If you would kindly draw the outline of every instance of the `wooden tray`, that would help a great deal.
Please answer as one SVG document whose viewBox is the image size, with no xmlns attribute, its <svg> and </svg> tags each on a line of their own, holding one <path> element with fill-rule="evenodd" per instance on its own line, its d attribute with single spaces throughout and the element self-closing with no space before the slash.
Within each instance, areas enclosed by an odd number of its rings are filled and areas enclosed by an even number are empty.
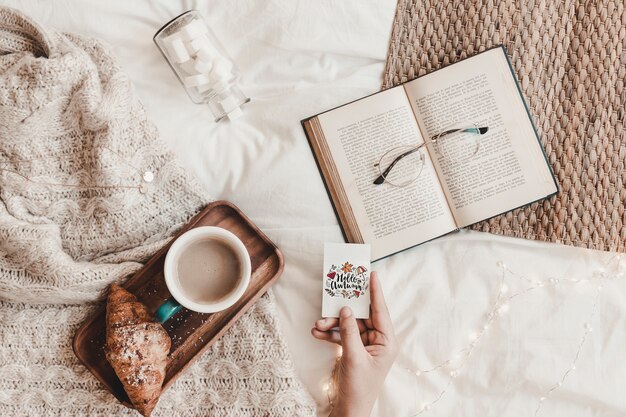
<svg viewBox="0 0 626 417">
<path fill-rule="evenodd" d="M 152 315 L 160 305 L 171 296 L 164 281 L 163 268 L 165 256 L 173 240 L 184 232 L 192 228 L 202 226 L 219 226 L 232 232 L 244 243 L 251 257 L 252 272 L 249 287 L 239 301 L 231 307 L 218 313 L 204 314 L 193 312 L 184 308 L 163 325 L 172 339 L 172 343 L 163 386 L 163 392 L 205 351 L 236 322 L 273 283 L 282 273 L 284 262 L 280 251 L 237 207 L 227 201 L 218 201 L 210 204 L 187 224 L 172 241 L 153 256 L 144 267 L 132 276 L 123 286 L 147 306 Z M 123 404 L 132 407 L 120 381 L 104 355 L 105 334 L 105 305 L 94 316 L 86 320 L 76 332 L 73 342 L 73 350 L 78 358 L 112 393 Z"/>
</svg>

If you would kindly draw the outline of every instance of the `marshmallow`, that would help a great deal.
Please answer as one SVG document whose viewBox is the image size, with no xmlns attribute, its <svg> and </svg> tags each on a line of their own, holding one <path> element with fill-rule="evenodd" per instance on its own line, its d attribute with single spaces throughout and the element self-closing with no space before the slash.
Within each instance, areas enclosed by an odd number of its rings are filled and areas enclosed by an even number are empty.
<svg viewBox="0 0 626 417">
<path fill-rule="evenodd" d="M 216 49 L 203 47 L 195 53 L 196 56 L 201 59 L 205 61 L 211 61 L 216 57 L 220 54 L 219 53 Z"/>
<path fill-rule="evenodd" d="M 195 70 L 195 65 L 196 63 L 194 59 L 190 59 L 180 64 L 181 69 L 187 74 L 190 75 L 194 75 L 200 73 L 200 71 Z"/>
<path fill-rule="evenodd" d="M 227 114 L 228 119 L 232 121 L 242 116 L 243 114 L 242 110 L 239 107 Z"/>
<path fill-rule="evenodd" d="M 199 20 L 194 20 L 178 30 L 186 40 L 192 40 L 197 38 L 203 35 L 208 32 L 208 28 L 204 23 Z"/>
<path fill-rule="evenodd" d="M 212 87 L 216 92 L 220 92 L 224 90 L 228 85 L 228 82 L 224 80 L 218 80 L 217 82 L 213 83 L 213 87 Z"/>
<path fill-rule="evenodd" d="M 196 51 L 194 53 L 197 57 L 205 61 L 209 62 L 216 58 L 220 56 L 219 51 L 211 44 L 204 44 Z"/>
<path fill-rule="evenodd" d="M 220 103 L 224 111 L 224 112 L 228 113 L 238 108 L 238 103 L 236 99 L 231 96 L 228 96 L 228 97 L 220 101 Z"/>
<path fill-rule="evenodd" d="M 193 87 L 209 83 L 209 76 L 205 74 L 200 74 L 196 75 L 192 75 L 185 77 L 184 82 L 184 84 L 188 87 Z"/>
<path fill-rule="evenodd" d="M 207 48 L 215 49 L 212 44 L 208 37 L 204 36 L 201 36 L 201 37 L 188 41 L 188 47 L 194 54 L 198 52 L 199 50 Z"/>
<path fill-rule="evenodd" d="M 184 43 L 188 54 L 189 54 L 189 56 L 193 57 L 195 56 L 197 51 L 195 50 L 194 49 L 189 41 L 185 41 Z"/>
<path fill-rule="evenodd" d="M 196 72 L 199 73 L 207 73 L 211 70 L 212 66 L 211 62 L 204 61 L 198 58 L 195 58 L 193 67 Z"/>
<path fill-rule="evenodd" d="M 222 80 L 226 80 L 230 79 L 233 75 L 231 71 L 233 66 L 231 62 L 225 58 L 219 57 L 214 63 L 213 68 L 211 72 L 211 75 L 218 79 Z"/>
<path fill-rule="evenodd" d="M 199 93 L 203 93 L 211 89 L 212 88 L 210 83 L 205 84 L 201 85 L 200 85 L 196 87 Z"/>
<path fill-rule="evenodd" d="M 181 63 L 186 61 L 190 59 L 190 55 L 188 52 L 184 42 L 176 33 L 164 39 L 164 45 L 171 59 L 175 63 Z"/>
</svg>

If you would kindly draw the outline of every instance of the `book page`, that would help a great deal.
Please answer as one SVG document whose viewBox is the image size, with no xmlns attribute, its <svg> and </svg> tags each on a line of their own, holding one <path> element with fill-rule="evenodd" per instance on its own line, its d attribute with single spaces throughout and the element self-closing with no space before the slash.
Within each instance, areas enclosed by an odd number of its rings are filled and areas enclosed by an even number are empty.
<svg viewBox="0 0 626 417">
<path fill-rule="evenodd" d="M 456 227 L 430 158 L 425 158 L 426 164 L 417 180 L 406 187 L 395 187 L 385 183 L 378 185 L 372 183 L 380 174 L 375 165 L 387 150 L 396 146 L 424 143 L 403 88 L 393 88 L 322 114 L 318 117 L 363 239 L 363 243 L 370 243 L 372 247 L 372 259 L 378 259 L 452 231 Z"/>
<path fill-rule="evenodd" d="M 478 150 L 476 154 L 463 160 L 451 160 L 443 155 L 428 140 L 430 152 L 458 226 L 463 227 L 533 202 L 556 192 L 557 188 L 502 48 L 495 48 L 405 84 L 405 89 L 409 97 L 421 129 L 431 137 L 454 126 L 475 123 L 489 128 L 486 134 L 476 136 Z"/>
</svg>

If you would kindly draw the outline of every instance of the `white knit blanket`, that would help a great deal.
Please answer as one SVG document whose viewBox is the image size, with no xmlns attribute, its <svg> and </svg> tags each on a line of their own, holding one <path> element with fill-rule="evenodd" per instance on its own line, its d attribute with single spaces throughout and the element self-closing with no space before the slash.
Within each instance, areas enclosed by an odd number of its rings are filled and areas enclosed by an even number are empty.
<svg viewBox="0 0 626 417">
<path fill-rule="evenodd" d="M 315 417 L 315 406 L 295 375 L 287 348 L 280 334 L 271 294 L 266 294 L 178 380 L 161 397 L 153 416 L 274 417 Z M 70 340 L 79 324 L 94 309 L 81 305 L 47 306 L 0 302 L 0 416 L 129 416 L 138 414 L 122 405 L 79 363 L 70 346 Z"/>
<path fill-rule="evenodd" d="M 75 330 L 94 308 L 109 283 L 124 280 L 210 200 L 159 139 L 129 81 L 109 52 L 96 40 L 46 30 L 17 11 L 0 7 L 0 416 L 87 415 L 123 415 L 127 412 L 76 359 L 70 347 Z M 272 416 L 313 416 L 316 408 L 294 374 L 287 348 L 280 334 L 271 295 L 266 295 L 164 394 L 153 415 Z M 151 182 L 142 178 L 147 171 L 155 176 Z"/>
</svg>

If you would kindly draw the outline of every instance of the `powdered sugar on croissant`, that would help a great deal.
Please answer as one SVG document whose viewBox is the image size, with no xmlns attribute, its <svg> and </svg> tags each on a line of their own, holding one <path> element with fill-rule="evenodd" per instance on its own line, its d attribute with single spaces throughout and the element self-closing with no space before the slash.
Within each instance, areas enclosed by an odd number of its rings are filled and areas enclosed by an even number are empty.
<svg viewBox="0 0 626 417">
<path fill-rule="evenodd" d="M 107 334 L 105 350 L 106 356 L 121 381 L 128 396 L 135 408 L 144 416 L 149 416 L 156 405 L 160 396 L 165 375 L 167 359 L 171 344 L 170 337 L 160 324 L 152 321 L 146 307 L 137 300 L 135 296 L 117 285 L 113 284 L 110 289 L 107 305 Z"/>
</svg>

